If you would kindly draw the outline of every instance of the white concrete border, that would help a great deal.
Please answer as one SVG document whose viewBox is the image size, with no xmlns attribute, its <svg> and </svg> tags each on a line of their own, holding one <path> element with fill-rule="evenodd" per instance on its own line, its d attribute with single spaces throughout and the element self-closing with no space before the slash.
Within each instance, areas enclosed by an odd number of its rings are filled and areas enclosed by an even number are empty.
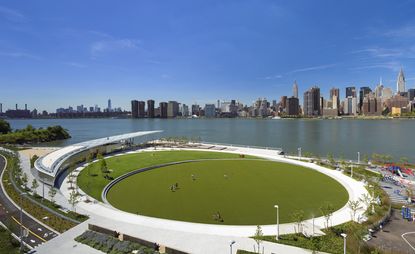
<svg viewBox="0 0 415 254">
<path fill-rule="evenodd" d="M 101 202 L 89 202 L 91 203 L 80 202 L 77 206 L 88 213 L 92 217 L 95 215 L 105 218 L 114 222 L 120 222 L 129 223 L 132 227 L 143 226 L 168 230 L 176 230 L 193 233 L 241 237 L 248 237 L 253 235 L 257 226 L 243 226 L 221 225 L 194 223 L 178 221 L 156 218 L 128 213 L 114 208 Z M 344 186 L 349 194 L 349 200 L 358 200 L 364 194 L 368 194 L 363 182 L 357 181 L 343 174 L 342 172 L 325 168 L 312 163 L 299 161 L 285 158 L 282 156 L 278 155 L 276 151 L 263 149 L 241 148 L 233 146 L 228 150 L 221 151 L 205 149 L 176 149 L 168 148 L 162 149 L 158 148 L 157 150 L 149 149 L 141 150 L 136 152 L 171 150 L 191 150 L 243 154 L 261 157 L 272 160 L 282 162 L 303 166 L 322 173 L 336 180 Z M 341 224 L 351 220 L 351 211 L 347 205 L 334 212 L 331 218 L 330 226 Z M 294 223 L 288 223 L 286 224 L 280 224 L 280 234 L 285 234 L 294 233 Z M 263 225 L 262 230 L 265 235 L 271 235 L 276 233 L 276 225 Z M 325 227 L 325 221 L 324 217 L 319 217 L 314 219 L 316 229 Z M 69 199 L 70 191 L 69 193 L 66 178 L 61 187 L 62 194 Z M 363 203 L 362 208 L 356 214 L 356 218 L 364 218 L 364 212 L 367 208 Z M 307 233 L 311 231 L 312 218 L 304 222 Z M 76 171 L 83 170 L 83 166 Z M 107 157 L 119 156 L 119 154 Z"/>
</svg>

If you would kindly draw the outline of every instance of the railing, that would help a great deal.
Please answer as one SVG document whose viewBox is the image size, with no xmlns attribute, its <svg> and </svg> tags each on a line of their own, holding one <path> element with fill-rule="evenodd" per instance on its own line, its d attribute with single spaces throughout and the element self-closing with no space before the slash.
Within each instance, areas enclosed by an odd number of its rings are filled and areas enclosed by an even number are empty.
<svg viewBox="0 0 415 254">
<path fill-rule="evenodd" d="M 236 144 L 219 143 L 213 142 L 208 142 L 202 141 L 199 143 L 204 144 L 206 144 L 220 146 L 225 146 L 234 147 L 249 148 L 258 149 L 275 150 L 281 151 L 284 149 L 275 147 L 270 147 L 252 146 Z"/>
</svg>

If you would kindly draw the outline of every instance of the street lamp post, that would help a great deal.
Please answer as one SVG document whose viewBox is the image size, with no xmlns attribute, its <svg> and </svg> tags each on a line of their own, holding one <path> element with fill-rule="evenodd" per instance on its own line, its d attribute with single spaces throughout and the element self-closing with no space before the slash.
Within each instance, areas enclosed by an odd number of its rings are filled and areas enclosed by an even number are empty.
<svg viewBox="0 0 415 254">
<path fill-rule="evenodd" d="M 353 164 L 351 164 L 351 178 L 353 178 Z"/>
<path fill-rule="evenodd" d="M 372 185 L 367 186 L 370 188 L 372 188 L 372 201 L 371 199 L 372 213 L 376 212 L 375 211 L 374 208 L 374 204 L 373 204 L 375 196 L 374 198 L 374 186 Z"/>
<path fill-rule="evenodd" d="M 341 235 L 344 239 L 344 254 L 346 254 L 346 240 L 347 234 L 343 233 Z"/>
<path fill-rule="evenodd" d="M 274 205 L 274 209 L 275 207 L 277 211 L 277 233 L 276 240 L 279 240 L 279 207 L 278 205 Z"/>
<path fill-rule="evenodd" d="M 302 150 L 300 146 L 298 149 L 298 156 L 301 161 L 301 152 Z"/>
<path fill-rule="evenodd" d="M 235 245 L 236 241 L 232 240 L 230 243 L 230 254 L 234 253 L 232 251 L 232 247 L 234 243 Z"/>
<path fill-rule="evenodd" d="M 23 217 L 22 219 L 23 215 L 23 211 L 22 207 L 23 203 L 23 195 L 26 195 L 26 193 L 20 193 L 20 252 L 23 253 L 23 223 L 22 225 Z"/>
<path fill-rule="evenodd" d="M 358 164 L 360 164 L 360 152 L 357 152 L 358 158 Z"/>
</svg>

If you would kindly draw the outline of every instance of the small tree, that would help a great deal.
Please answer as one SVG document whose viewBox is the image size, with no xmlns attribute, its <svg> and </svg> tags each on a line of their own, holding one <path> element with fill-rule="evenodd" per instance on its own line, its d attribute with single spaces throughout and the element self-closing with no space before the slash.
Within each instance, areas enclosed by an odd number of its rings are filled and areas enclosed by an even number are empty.
<svg viewBox="0 0 415 254">
<path fill-rule="evenodd" d="M 297 230 L 295 226 L 294 227 L 296 233 L 302 233 L 302 227 L 305 216 L 304 218 L 304 211 L 302 210 L 296 210 L 298 211 L 294 211 L 291 216 L 293 221 L 295 221 L 295 222 L 297 226 Z"/>
<path fill-rule="evenodd" d="M 257 244 L 258 248 L 258 253 L 260 253 L 260 245 L 262 241 L 263 237 L 263 234 L 261 226 L 258 225 L 254 236 L 254 239 Z"/>
<path fill-rule="evenodd" d="M 364 204 L 365 204 L 366 207 L 369 208 L 373 200 L 373 199 L 369 194 L 365 193 L 366 194 L 363 194 L 361 198 L 359 198 L 360 201 Z M 367 209 L 368 212 L 371 210 Z"/>
<path fill-rule="evenodd" d="M 72 207 L 72 210 L 75 211 L 76 211 L 76 210 L 75 206 L 79 203 L 80 199 L 79 201 L 79 193 L 78 193 L 74 190 L 72 191 L 71 191 L 70 195 L 69 200 L 68 200 Z"/>
<path fill-rule="evenodd" d="M 56 188 L 52 187 L 49 189 L 49 190 L 48 194 L 50 198 L 50 201 L 53 203 L 55 203 L 54 197 L 56 196 L 57 192 Z"/>
<path fill-rule="evenodd" d="M 360 207 L 360 201 L 358 200 L 354 201 L 350 200 L 348 203 L 348 206 L 351 210 L 352 220 L 355 221 L 356 214 L 358 210 L 362 209 L 362 207 Z"/>
<path fill-rule="evenodd" d="M 105 159 L 101 159 L 100 162 L 100 169 L 103 176 L 106 177 L 108 172 L 107 164 Z"/>
<path fill-rule="evenodd" d="M 328 153 L 327 158 L 330 164 L 334 164 L 335 162 L 334 158 L 333 153 L 329 152 L 331 153 Z"/>
<path fill-rule="evenodd" d="M 329 226 L 329 222 L 334 211 L 334 208 L 332 204 L 328 202 L 327 202 L 321 206 L 320 209 L 320 210 L 326 221 L 326 228 L 327 230 Z"/>
<path fill-rule="evenodd" d="M 34 155 L 30 158 L 30 167 L 33 168 L 34 168 L 35 161 L 40 157 L 38 156 L 36 154 Z"/>
<path fill-rule="evenodd" d="M 39 185 L 36 179 L 33 179 L 31 188 L 33 192 L 33 193 L 36 197 L 37 193 L 37 189 L 39 186 Z"/>
<path fill-rule="evenodd" d="M 25 173 L 23 173 L 21 180 L 23 185 L 25 189 L 27 189 L 27 185 L 28 181 L 27 174 Z"/>
</svg>

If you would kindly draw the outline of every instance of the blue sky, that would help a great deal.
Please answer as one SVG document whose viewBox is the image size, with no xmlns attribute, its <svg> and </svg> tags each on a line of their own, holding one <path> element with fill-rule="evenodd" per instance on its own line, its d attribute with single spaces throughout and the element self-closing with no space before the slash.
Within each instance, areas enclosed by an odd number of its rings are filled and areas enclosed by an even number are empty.
<svg viewBox="0 0 415 254">
<path fill-rule="evenodd" d="M 293 81 L 298 80 L 300 94 L 313 85 L 319 85 L 326 96 L 331 86 L 340 87 L 343 98 L 344 87 L 349 85 L 374 87 L 381 76 L 385 85 L 394 88 L 399 68 L 403 66 L 407 79 L 407 87 L 415 87 L 415 1 L 319 1 L 236 0 L 232 1 L 83 1 L 79 0 L 63 1 L 33 1 L 15 0 L 0 2 L 0 100 L 6 108 L 13 108 L 15 103 L 28 103 L 30 108 L 46 109 L 53 112 L 56 107 L 83 104 L 87 106 L 98 104 L 103 107 L 109 97 L 115 106 L 129 108 L 131 99 L 145 100 L 151 98 L 160 101 L 175 100 L 189 104 L 196 101 L 200 104 L 214 102 L 218 99 L 237 99 L 249 104 L 258 97 L 265 97 L 269 100 L 276 99 L 283 95 L 291 95 Z"/>
</svg>

